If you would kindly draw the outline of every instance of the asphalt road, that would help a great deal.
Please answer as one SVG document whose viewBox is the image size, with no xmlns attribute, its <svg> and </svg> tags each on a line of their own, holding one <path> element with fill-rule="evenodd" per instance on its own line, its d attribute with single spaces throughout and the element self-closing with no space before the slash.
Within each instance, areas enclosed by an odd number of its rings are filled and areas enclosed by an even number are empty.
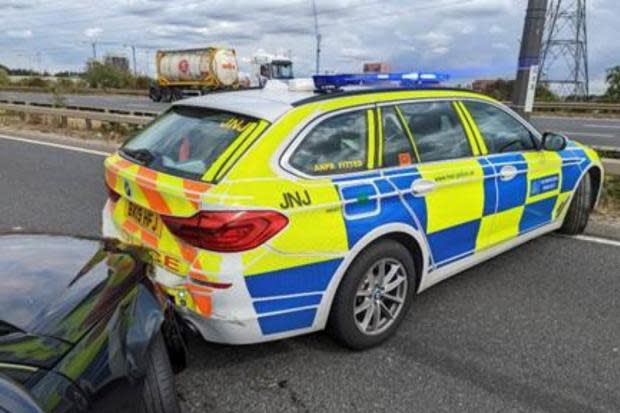
<svg viewBox="0 0 620 413">
<path fill-rule="evenodd" d="M 178 376 L 178 387 L 185 411 L 196 412 L 543 412 L 620 412 L 620 247 L 548 235 L 448 280 L 419 296 L 397 335 L 383 346 L 360 354 L 340 348 L 324 333 L 260 345 L 239 347 L 208 344 L 196 339 L 191 344 L 190 367 Z M 99 212 L 104 201 L 101 156 L 0 139 L 0 231 L 19 226 L 25 229 L 97 235 L 100 223 Z"/>
<path fill-rule="evenodd" d="M 615 147 L 620 147 L 620 119 L 613 120 L 563 117 L 536 117 L 531 121 L 541 131 L 551 130 L 565 133 L 568 136 L 586 144 L 593 145 Z M 139 96 L 103 95 L 99 96 L 77 95 L 66 95 L 66 104 L 90 107 L 122 109 L 132 111 L 163 111 L 169 104 L 152 102 L 149 98 Z M 50 103 L 52 98 L 49 94 L 0 91 L 0 100 L 21 101 L 40 103 Z"/>
</svg>

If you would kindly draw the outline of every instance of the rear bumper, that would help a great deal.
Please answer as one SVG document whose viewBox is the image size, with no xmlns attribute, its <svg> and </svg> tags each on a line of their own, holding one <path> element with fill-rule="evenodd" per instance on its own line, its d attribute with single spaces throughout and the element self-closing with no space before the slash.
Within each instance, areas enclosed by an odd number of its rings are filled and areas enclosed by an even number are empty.
<svg viewBox="0 0 620 413">
<path fill-rule="evenodd" d="M 225 344 L 250 344 L 270 341 L 311 332 L 318 329 L 314 324 L 285 331 L 264 331 L 264 321 L 265 315 L 261 314 L 263 322 L 263 328 L 260 321 L 242 271 L 235 271 L 234 268 L 241 268 L 240 258 L 232 254 L 226 260 L 226 266 L 229 271 L 224 282 L 232 284 L 228 289 L 208 288 L 202 295 L 209 303 L 210 308 L 207 314 L 201 314 L 200 310 L 196 308 L 194 297 L 187 288 L 188 278 L 174 274 L 163 268 L 155 266 L 154 279 L 172 298 L 180 315 L 188 323 L 208 341 Z M 115 224 L 111 213 L 111 208 L 108 201 L 102 212 L 102 228 L 103 236 L 107 238 L 115 238 L 130 242 L 118 229 Z"/>
</svg>

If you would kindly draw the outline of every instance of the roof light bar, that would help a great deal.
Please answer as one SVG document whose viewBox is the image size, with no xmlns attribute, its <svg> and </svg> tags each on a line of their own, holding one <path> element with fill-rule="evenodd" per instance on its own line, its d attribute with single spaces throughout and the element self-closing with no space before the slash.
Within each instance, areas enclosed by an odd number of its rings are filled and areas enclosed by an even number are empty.
<svg viewBox="0 0 620 413">
<path fill-rule="evenodd" d="M 410 73 L 390 73 L 368 74 L 337 74 L 315 75 L 313 77 L 315 87 L 319 91 L 327 92 L 340 90 L 343 86 L 359 85 L 370 85 L 385 84 L 392 85 L 396 82 L 399 86 L 408 87 L 427 84 L 437 84 L 450 79 L 449 75 L 441 73 L 425 72 L 412 72 Z"/>
</svg>

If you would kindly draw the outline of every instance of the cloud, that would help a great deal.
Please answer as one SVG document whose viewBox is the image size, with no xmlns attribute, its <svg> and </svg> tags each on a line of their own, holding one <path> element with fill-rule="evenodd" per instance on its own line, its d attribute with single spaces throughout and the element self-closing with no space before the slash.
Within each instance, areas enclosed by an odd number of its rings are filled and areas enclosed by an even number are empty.
<svg viewBox="0 0 620 413">
<path fill-rule="evenodd" d="M 95 38 L 100 36 L 104 31 L 102 28 L 98 27 L 92 27 L 84 30 L 84 36 L 88 37 L 89 38 Z"/>
<path fill-rule="evenodd" d="M 16 39 L 26 39 L 30 38 L 34 35 L 33 34 L 32 30 L 28 29 L 24 29 L 26 30 L 7 30 L 5 33 L 8 37 Z"/>
<path fill-rule="evenodd" d="M 98 55 L 121 48 L 126 44 L 137 44 L 138 70 L 154 75 L 154 50 L 161 49 L 220 46 L 236 49 L 242 67 L 259 47 L 271 53 L 281 50 L 292 52 L 297 75 L 308 76 L 314 71 L 315 38 L 311 0 L 175 0 L 106 0 L 105 7 L 94 8 L 71 0 L 0 0 L 0 9 L 3 13 L 0 35 L 0 62 L 26 66 L 35 59 L 20 57 L 25 51 L 41 50 L 43 67 L 49 70 L 80 70 L 92 53 L 88 41 L 94 38 L 98 40 Z M 386 61 L 396 70 L 440 70 L 452 73 L 462 84 L 479 77 L 514 77 L 527 0 L 316 0 L 322 41 L 321 68 L 332 71 L 359 71 L 364 61 Z M 606 68 L 619 63 L 620 43 L 616 42 L 620 3 L 616 0 L 590 0 L 589 7 L 590 70 L 594 79 L 601 79 Z M 24 35 L 18 41 L 8 33 Z"/>
</svg>

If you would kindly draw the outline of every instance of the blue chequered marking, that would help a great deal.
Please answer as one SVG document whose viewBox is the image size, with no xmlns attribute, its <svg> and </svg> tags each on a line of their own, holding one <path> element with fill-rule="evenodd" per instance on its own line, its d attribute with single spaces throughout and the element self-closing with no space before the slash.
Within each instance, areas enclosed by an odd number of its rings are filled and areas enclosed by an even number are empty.
<svg viewBox="0 0 620 413">
<path fill-rule="evenodd" d="M 260 317 L 257 319 L 262 332 L 265 335 L 278 333 L 310 327 L 312 326 L 316 313 L 316 309 L 307 309 L 298 311 Z"/>
<path fill-rule="evenodd" d="M 480 158 L 479 162 L 483 169 L 484 175 L 484 206 L 483 215 L 486 216 L 494 214 L 496 210 L 497 202 L 497 186 L 495 174 L 495 170 L 491 163 L 485 158 Z"/>
<path fill-rule="evenodd" d="M 575 190 L 583 169 L 587 167 L 591 162 L 584 151 L 575 144 L 573 143 L 569 148 L 559 153 L 562 159 L 562 177 L 561 192 L 563 193 Z"/>
<path fill-rule="evenodd" d="M 530 195 L 535 196 L 543 194 L 548 192 L 555 191 L 559 186 L 560 176 L 557 174 L 535 179 L 530 182 Z"/>
<path fill-rule="evenodd" d="M 307 307 L 319 304 L 323 294 L 315 294 L 311 295 L 266 300 L 262 301 L 255 301 L 253 304 L 256 312 L 260 314 L 304 307 Z"/>
<path fill-rule="evenodd" d="M 547 199 L 526 205 L 520 221 L 519 228 L 520 234 L 527 232 L 548 223 L 552 220 L 552 215 L 556 202 L 557 198 L 556 196 Z"/>
<path fill-rule="evenodd" d="M 249 276 L 245 278 L 250 295 L 254 298 L 258 298 L 316 292 L 325 290 L 330 281 L 343 259 L 336 259 L 329 261 L 290 268 L 257 275 Z"/>
<path fill-rule="evenodd" d="M 425 199 L 422 197 L 415 197 L 411 192 L 412 183 L 416 180 L 421 178 L 421 175 L 416 168 L 408 168 L 399 175 L 393 176 L 397 174 L 385 174 L 389 176 L 389 181 L 400 191 L 404 192 L 403 199 L 411 209 L 419 221 L 423 231 L 427 231 L 427 211 Z M 413 227 L 417 228 L 416 223 Z"/>
<path fill-rule="evenodd" d="M 380 178 L 373 181 L 372 185 L 368 183 L 361 183 L 358 185 L 348 182 L 342 182 L 340 192 L 342 197 L 346 199 L 346 195 L 352 196 L 356 193 L 353 190 L 351 194 L 346 194 L 347 189 L 352 188 L 356 189 L 362 186 L 367 186 L 372 188 L 377 193 L 376 206 L 376 210 L 366 209 L 359 209 L 353 210 L 345 208 L 345 222 L 347 233 L 349 249 L 351 248 L 371 230 L 386 224 L 397 223 L 404 223 L 417 229 L 418 227 L 411 215 L 409 211 L 403 203 L 396 188 L 386 178 Z M 396 178 L 390 178 L 391 181 Z"/>
<path fill-rule="evenodd" d="M 518 173 L 512 180 L 505 181 L 498 177 L 496 181 L 498 188 L 497 213 L 503 212 L 525 204 L 527 195 L 527 163 L 524 157 L 520 154 L 506 154 L 502 155 L 489 157 L 487 159 L 495 168 L 498 175 L 504 166 L 509 165 L 513 166 L 517 169 Z"/>
<path fill-rule="evenodd" d="M 340 187 L 341 195 L 343 201 L 350 201 L 346 203 L 344 208 L 346 217 L 350 217 L 361 216 L 378 213 L 380 208 L 380 201 L 378 198 L 378 190 L 374 185 L 367 183 L 344 185 Z"/>
<path fill-rule="evenodd" d="M 480 226 L 480 220 L 476 220 L 453 227 L 431 234 L 427 236 L 433 257 L 438 266 L 445 265 L 456 258 L 460 258 L 475 251 L 476 242 Z"/>
</svg>

